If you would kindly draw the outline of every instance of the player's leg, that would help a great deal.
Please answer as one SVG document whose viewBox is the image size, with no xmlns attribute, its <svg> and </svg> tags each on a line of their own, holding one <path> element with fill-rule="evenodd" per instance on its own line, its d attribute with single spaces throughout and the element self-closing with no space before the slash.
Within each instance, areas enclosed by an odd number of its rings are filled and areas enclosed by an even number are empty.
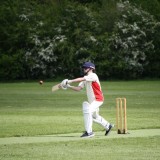
<svg viewBox="0 0 160 160">
<path fill-rule="evenodd" d="M 91 104 L 92 112 L 93 121 L 99 124 L 104 127 L 106 131 L 105 135 L 109 135 L 108 134 L 112 128 L 113 127 L 115 126 L 111 124 L 101 116 L 99 114 L 99 107 L 104 103 L 100 102 L 94 101 L 96 102 L 94 102 Z"/>
<path fill-rule="evenodd" d="M 110 123 L 101 116 L 99 114 L 99 107 L 98 110 L 97 108 L 95 112 L 94 110 L 92 117 L 93 115 L 93 121 L 99 124 L 105 128 L 106 130 L 110 127 L 109 126 Z"/>
<path fill-rule="evenodd" d="M 92 131 L 92 125 L 93 121 L 92 114 L 90 106 L 91 105 L 87 102 L 83 102 L 82 106 L 83 110 L 84 123 L 85 127 L 85 131 L 87 131 L 80 137 L 93 137 L 94 135 Z"/>
</svg>

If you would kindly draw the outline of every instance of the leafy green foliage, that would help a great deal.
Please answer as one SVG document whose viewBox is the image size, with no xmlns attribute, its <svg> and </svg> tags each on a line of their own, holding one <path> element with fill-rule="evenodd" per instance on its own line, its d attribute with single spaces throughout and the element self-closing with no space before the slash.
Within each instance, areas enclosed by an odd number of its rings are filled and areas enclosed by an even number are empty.
<svg viewBox="0 0 160 160">
<path fill-rule="evenodd" d="M 20 53 L 18 54 L 16 54 L 12 56 L 5 55 L 5 54 L 0 57 L 0 78 L 1 80 L 5 80 L 18 79 L 25 78 L 25 72 L 24 74 L 25 70 L 24 69 L 25 67 L 23 63 L 24 62 L 23 57 L 24 56 Z"/>
<path fill-rule="evenodd" d="M 130 4 L 129 1 L 126 1 L 122 3 L 118 3 L 118 8 L 120 12 L 121 15 L 117 22 L 115 23 L 115 27 L 112 35 L 110 38 L 110 44 L 111 50 L 113 53 L 112 59 L 117 62 L 118 63 L 114 66 L 118 68 L 119 75 L 117 76 L 122 76 L 121 78 L 126 76 L 126 78 L 135 78 L 141 75 L 142 75 L 145 66 L 149 61 L 148 57 L 147 57 L 149 53 L 153 53 L 154 51 L 154 45 L 153 41 L 154 35 L 156 31 L 156 27 L 158 23 L 154 20 L 153 16 L 142 10 L 142 9 Z"/>
<path fill-rule="evenodd" d="M 80 72 L 80 66 L 85 61 L 93 61 L 96 65 L 97 72 L 101 78 L 137 78 L 141 76 L 159 77 L 159 32 L 158 13 L 154 14 L 156 19 L 137 5 L 132 5 L 135 3 L 144 4 L 144 9 L 153 13 L 156 13 L 151 8 L 149 9 L 144 1 L 140 3 L 136 1 L 132 1 L 133 3 L 124 2 L 117 0 L 77 1 L 79 0 L 49 0 L 45 1 L 41 0 L 27 1 L 14 0 L 16 1 L 7 0 L 5 1 L 1 1 L 0 10 L 0 38 L 1 36 L 0 45 L 0 79 L 12 79 L 35 78 L 43 77 L 46 78 L 53 78 L 61 76 L 70 77 L 78 76 Z M 153 4 L 158 6 L 159 2 L 154 0 Z M 123 7 L 117 7 L 117 3 Z M 132 73 L 126 76 L 126 72 Z"/>
<path fill-rule="evenodd" d="M 160 1 L 158 0 L 151 0 L 153 1 L 149 0 L 129 0 L 131 3 L 136 4 L 137 4 L 143 8 L 143 10 L 147 11 L 148 12 L 152 15 L 159 21 L 160 21 Z"/>
</svg>

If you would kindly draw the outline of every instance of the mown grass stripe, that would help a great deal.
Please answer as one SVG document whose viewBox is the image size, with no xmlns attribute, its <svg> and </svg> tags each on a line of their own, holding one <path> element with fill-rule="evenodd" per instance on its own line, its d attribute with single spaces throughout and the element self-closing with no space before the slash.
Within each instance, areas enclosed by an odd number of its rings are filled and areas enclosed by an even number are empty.
<svg viewBox="0 0 160 160">
<path fill-rule="evenodd" d="M 43 143 L 50 142 L 73 141 L 82 140 L 86 140 L 86 138 L 84 139 L 85 138 L 80 138 L 81 133 L 69 133 L 71 134 L 66 134 L 50 135 L 46 135 L 30 137 L 14 137 L 4 138 L 0 138 L 0 145 L 11 144 L 19 144 L 36 143 Z M 104 136 L 104 132 L 97 132 L 95 133 L 95 137 L 91 138 L 87 138 L 88 139 L 92 139 L 92 140 L 96 139 L 101 139 L 124 138 L 145 137 L 160 136 L 160 129 L 142 129 L 140 130 L 133 130 L 129 131 L 129 134 L 117 134 L 116 131 L 111 132 L 109 136 Z"/>
</svg>

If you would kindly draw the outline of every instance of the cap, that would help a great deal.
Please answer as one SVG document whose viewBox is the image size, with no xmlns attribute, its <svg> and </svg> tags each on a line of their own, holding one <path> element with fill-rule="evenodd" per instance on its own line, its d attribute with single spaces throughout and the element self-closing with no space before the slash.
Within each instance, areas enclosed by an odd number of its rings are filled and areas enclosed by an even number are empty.
<svg viewBox="0 0 160 160">
<path fill-rule="evenodd" d="M 85 62 L 82 67 L 83 68 L 88 68 L 95 69 L 95 65 L 93 63 L 89 62 Z"/>
</svg>

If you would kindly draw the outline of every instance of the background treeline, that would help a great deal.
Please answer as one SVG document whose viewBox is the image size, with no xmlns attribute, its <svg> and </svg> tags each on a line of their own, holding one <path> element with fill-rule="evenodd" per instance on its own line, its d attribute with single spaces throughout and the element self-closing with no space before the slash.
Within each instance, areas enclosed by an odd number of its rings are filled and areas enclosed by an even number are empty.
<svg viewBox="0 0 160 160">
<path fill-rule="evenodd" d="M 80 75 L 80 66 L 85 61 L 91 61 L 95 63 L 98 74 L 102 79 L 114 78 L 121 79 L 142 78 L 146 77 L 151 78 L 160 78 L 160 0 L 132 0 L 128 1 L 112 0 L 34 0 L 30 1 L 26 0 L 0 0 L 0 80 L 27 79 L 67 77 L 69 78 Z"/>
</svg>

